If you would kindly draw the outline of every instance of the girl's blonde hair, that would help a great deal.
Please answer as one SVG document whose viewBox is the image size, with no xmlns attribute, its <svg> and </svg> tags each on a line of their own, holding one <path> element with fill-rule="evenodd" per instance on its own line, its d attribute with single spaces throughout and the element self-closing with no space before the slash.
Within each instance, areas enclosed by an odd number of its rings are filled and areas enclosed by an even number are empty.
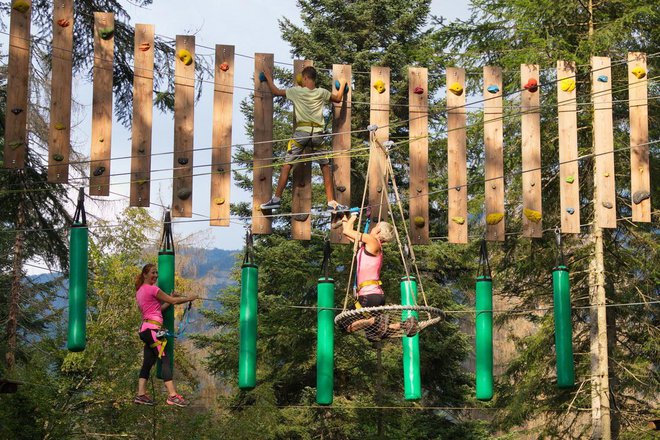
<svg viewBox="0 0 660 440">
<path fill-rule="evenodd" d="M 382 221 L 378 223 L 380 227 L 379 237 L 381 242 L 388 242 L 392 241 L 395 237 L 394 229 L 393 225 L 387 222 Z"/>
<path fill-rule="evenodd" d="M 135 285 L 136 291 L 144 284 L 145 280 L 145 276 L 150 272 L 153 267 L 155 267 L 155 264 L 149 263 L 144 266 L 143 267 L 141 272 L 136 278 Z"/>
</svg>

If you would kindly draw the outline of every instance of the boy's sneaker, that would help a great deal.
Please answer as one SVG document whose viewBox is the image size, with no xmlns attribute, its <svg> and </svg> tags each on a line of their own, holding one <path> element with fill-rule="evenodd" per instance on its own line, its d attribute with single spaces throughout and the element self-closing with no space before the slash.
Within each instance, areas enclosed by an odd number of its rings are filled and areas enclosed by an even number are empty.
<svg viewBox="0 0 660 440">
<path fill-rule="evenodd" d="M 336 212 L 340 212 L 349 211 L 350 208 L 348 206 L 340 204 L 337 201 L 333 200 L 327 203 L 328 209 L 328 211 Z"/>
<path fill-rule="evenodd" d="M 153 399 L 148 396 L 149 395 L 143 394 L 145 395 L 137 395 L 134 400 L 134 403 L 137 404 L 153 406 L 155 403 Z"/>
<path fill-rule="evenodd" d="M 265 203 L 260 205 L 261 210 L 268 210 L 279 209 L 281 206 L 281 199 L 276 197 L 272 197 L 269 201 Z"/>
<path fill-rule="evenodd" d="M 172 405 L 180 407 L 185 407 L 189 405 L 189 402 L 183 398 L 183 396 L 177 394 L 173 396 L 168 396 L 167 401 L 166 401 L 168 405 Z"/>
</svg>

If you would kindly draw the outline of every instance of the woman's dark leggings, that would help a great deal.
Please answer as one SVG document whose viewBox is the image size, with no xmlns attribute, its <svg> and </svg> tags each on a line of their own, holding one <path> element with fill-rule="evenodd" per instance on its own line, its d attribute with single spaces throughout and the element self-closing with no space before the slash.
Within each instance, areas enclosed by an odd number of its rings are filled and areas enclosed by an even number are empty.
<svg viewBox="0 0 660 440">
<path fill-rule="evenodd" d="M 139 333 L 139 337 L 144 343 L 144 357 L 142 366 L 140 371 L 139 378 L 148 379 L 150 374 L 150 371 L 158 359 L 158 347 L 150 347 L 155 342 L 154 337 L 155 330 L 147 329 Z M 172 373 L 169 359 L 164 352 L 161 361 L 161 377 L 164 382 L 171 381 L 172 379 Z"/>
</svg>

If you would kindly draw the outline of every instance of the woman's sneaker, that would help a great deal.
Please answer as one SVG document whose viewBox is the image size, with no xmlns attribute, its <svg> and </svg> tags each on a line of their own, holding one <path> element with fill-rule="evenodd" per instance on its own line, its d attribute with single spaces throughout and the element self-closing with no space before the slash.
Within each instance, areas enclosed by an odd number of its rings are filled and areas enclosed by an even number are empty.
<svg viewBox="0 0 660 440">
<path fill-rule="evenodd" d="M 183 398 L 184 397 L 178 394 L 177 394 L 173 396 L 168 396 L 167 401 L 166 401 L 168 405 L 173 405 L 181 407 L 189 406 L 189 402 Z"/>
<path fill-rule="evenodd" d="M 148 395 L 144 394 L 145 395 L 137 395 L 134 400 L 134 403 L 137 404 L 153 406 L 155 404 L 154 400 L 150 397 Z"/>
</svg>

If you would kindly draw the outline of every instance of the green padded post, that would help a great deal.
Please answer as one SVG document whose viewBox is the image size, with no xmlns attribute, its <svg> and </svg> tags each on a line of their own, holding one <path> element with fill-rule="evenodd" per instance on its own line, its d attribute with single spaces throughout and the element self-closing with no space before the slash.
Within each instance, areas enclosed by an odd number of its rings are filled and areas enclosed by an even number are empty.
<svg viewBox="0 0 660 440">
<path fill-rule="evenodd" d="M 86 305 L 88 274 L 88 230 L 87 225 L 76 221 L 72 226 L 70 236 L 70 263 L 69 286 L 69 313 L 67 347 L 69 351 L 76 352 L 84 351 L 86 344 Z"/>
<path fill-rule="evenodd" d="M 331 278 L 321 277 L 318 281 L 317 291 L 318 295 L 317 306 L 318 304 L 317 321 L 317 384 L 316 403 L 320 405 L 330 405 L 333 401 L 334 357 L 334 312 L 332 309 L 334 306 L 334 280 Z"/>
<path fill-rule="evenodd" d="M 402 336 L 403 352 L 404 390 L 405 400 L 417 400 L 421 398 L 420 356 L 419 345 L 419 333 L 411 337 L 406 336 Z M 403 278 L 400 285 L 401 295 L 401 304 L 405 306 L 408 305 L 417 305 L 417 283 L 413 276 L 407 279 Z M 418 318 L 418 313 L 411 311 L 402 311 L 402 322 L 412 315 Z"/>
<path fill-rule="evenodd" d="M 258 269 L 256 265 L 252 263 L 245 263 L 242 267 L 240 307 L 240 321 L 239 374 L 239 388 L 246 390 L 253 389 L 256 385 L 256 367 L 257 345 L 257 303 L 258 281 Z"/>
<path fill-rule="evenodd" d="M 171 295 L 174 290 L 175 274 L 175 254 L 173 249 L 162 249 L 158 255 L 158 287 L 166 294 Z M 165 352 L 170 362 L 171 371 L 174 372 L 174 306 L 171 305 L 163 311 L 163 326 L 170 334 L 167 338 L 167 344 L 165 348 Z M 157 363 L 157 377 L 162 379 L 161 372 L 161 359 Z"/>
<path fill-rule="evenodd" d="M 493 394 L 493 346 L 492 279 L 488 276 L 478 276 L 476 283 L 476 320 L 475 324 L 476 342 L 476 366 L 475 370 L 476 378 L 476 399 L 484 401 L 492 400 Z"/>
<path fill-rule="evenodd" d="M 555 326 L 556 359 L 557 379 L 557 386 L 560 388 L 569 388 L 574 386 L 575 379 L 573 354 L 572 345 L 572 333 L 569 272 L 566 266 L 561 265 L 553 269 L 554 312 Z"/>
</svg>

